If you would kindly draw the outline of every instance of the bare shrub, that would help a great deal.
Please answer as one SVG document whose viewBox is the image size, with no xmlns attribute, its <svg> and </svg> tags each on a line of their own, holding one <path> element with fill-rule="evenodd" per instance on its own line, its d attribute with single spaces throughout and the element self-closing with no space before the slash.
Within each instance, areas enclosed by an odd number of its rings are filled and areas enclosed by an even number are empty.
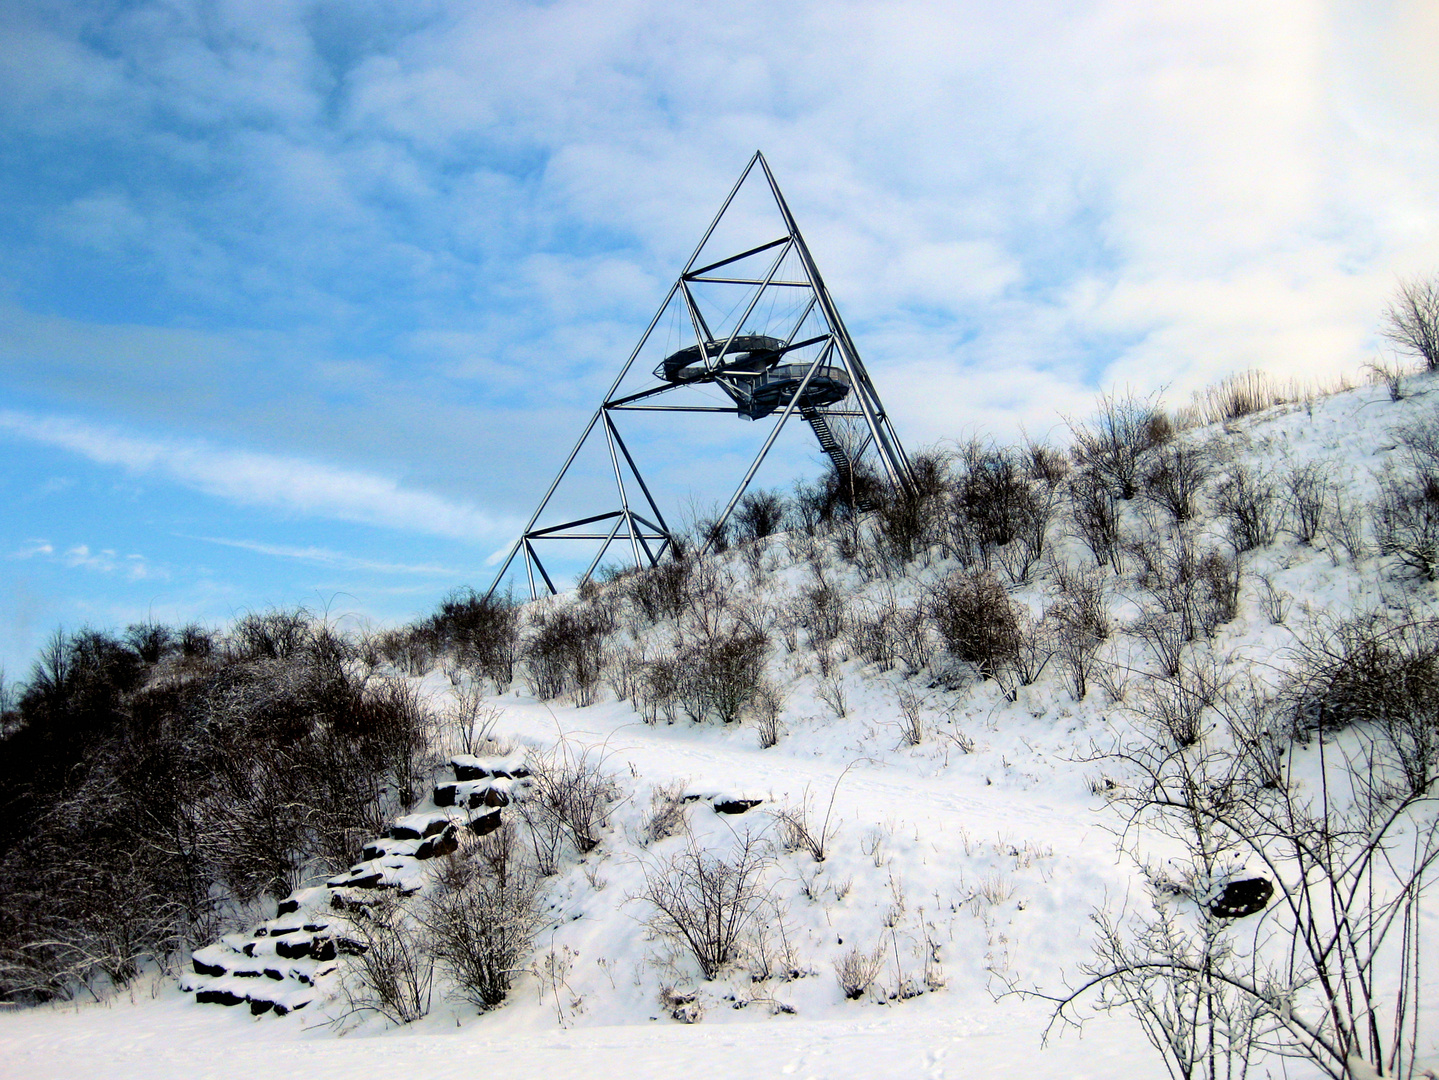
<svg viewBox="0 0 1439 1080">
<path fill-rule="evenodd" d="M 1268 474 L 1241 464 L 1234 466 L 1218 487 L 1216 505 L 1219 514 L 1226 522 L 1231 543 L 1238 553 L 1268 546 L 1273 542 L 1279 525 L 1278 490 Z"/>
<path fill-rule="evenodd" d="M 883 966 L 884 946 L 882 941 L 869 953 L 855 945 L 834 964 L 835 974 L 846 999 L 857 1000 L 863 997 L 873 984 Z"/>
<path fill-rule="evenodd" d="M 1077 466 L 1098 476 L 1116 497 L 1128 501 L 1139 493 L 1143 459 L 1148 452 L 1172 437 L 1172 427 L 1153 397 L 1142 399 L 1127 393 L 1123 396 L 1112 394 L 1101 395 L 1095 415 L 1085 424 L 1068 423 L 1074 438 L 1073 453 Z"/>
<path fill-rule="evenodd" d="M 961 471 L 950 506 L 947 547 L 966 565 L 976 562 L 987 570 L 997 562 L 1012 582 L 1026 580 L 1043 553 L 1048 524 L 1052 516 L 1056 496 L 1054 487 L 1029 480 L 1022 456 L 1011 448 L 994 448 L 973 441 L 961 450 Z"/>
<path fill-rule="evenodd" d="M 686 814 L 685 783 L 677 780 L 665 785 L 657 785 L 652 789 L 650 807 L 642 825 L 642 834 L 646 843 L 652 843 L 687 831 L 688 825 Z"/>
<path fill-rule="evenodd" d="M 1324 528 L 1329 499 L 1331 466 L 1323 462 L 1308 462 L 1295 467 L 1282 480 L 1288 496 L 1289 516 L 1295 535 L 1303 545 L 1311 544 Z"/>
<path fill-rule="evenodd" d="M 933 588 L 929 599 L 928 610 L 950 654 L 957 659 L 971 663 L 986 677 L 993 677 L 1012 661 L 1020 647 L 1020 626 L 1017 608 L 992 574 L 957 571 Z"/>
<path fill-rule="evenodd" d="M 1147 611 L 1129 630 L 1150 649 L 1162 675 L 1173 676 L 1179 671 L 1185 645 L 1191 640 L 1186 631 L 1183 617 L 1177 613 L 1160 611 Z"/>
<path fill-rule="evenodd" d="M 798 806 L 788 806 L 771 812 L 779 828 L 782 845 L 786 851 L 806 850 L 816 862 L 823 862 L 827 856 L 829 844 L 842 822 L 832 818 L 835 799 L 841 782 L 853 766 L 853 762 L 841 772 L 832 789 L 823 820 L 818 823 L 812 818 L 810 789 L 806 787 Z"/>
<path fill-rule="evenodd" d="M 598 846 L 602 831 L 607 827 L 612 805 L 619 796 L 618 785 L 612 776 L 604 771 L 603 751 L 594 747 L 572 748 L 568 742 L 561 741 L 547 754 L 531 758 L 530 790 L 516 805 L 529 828 L 538 870 L 547 875 L 556 871 L 561 841 L 567 838 L 581 856 Z"/>
<path fill-rule="evenodd" d="M 648 666 L 650 676 L 647 692 L 653 692 L 653 710 L 667 712 L 672 721 L 675 703 L 695 723 L 713 718 L 725 723 L 734 723 L 751 704 L 759 690 L 769 646 L 768 637 L 749 616 L 742 612 L 688 621 L 679 633 L 673 655 L 656 657 Z"/>
<path fill-rule="evenodd" d="M 1108 483 L 1096 470 L 1089 468 L 1075 474 L 1069 486 L 1072 518 L 1076 534 L 1093 554 L 1098 565 L 1108 565 L 1120 573 L 1121 534 L 1119 508 L 1115 496 Z"/>
<path fill-rule="evenodd" d="M 1080 988 L 1056 998 L 1058 1020 L 1086 993 L 1103 992 L 1099 1008 L 1119 1007 L 1134 1013 L 1174 1074 L 1210 1079 L 1243 1074 L 1254 1051 L 1304 1059 L 1328 1078 L 1415 1074 L 1421 1027 L 1415 1019 L 1423 1007 L 1417 965 L 1421 950 L 1420 904 L 1439 856 L 1439 836 L 1433 827 L 1431 795 L 1391 783 L 1396 751 L 1382 740 L 1332 739 L 1319 730 L 1320 749 L 1313 755 L 1277 754 L 1258 767 L 1248 745 L 1220 741 L 1182 754 L 1163 746 L 1135 745 L 1122 753 L 1133 781 L 1113 793 L 1112 804 L 1127 811 L 1126 836 L 1163 834 L 1186 847 L 1188 858 L 1167 862 L 1179 875 L 1151 873 L 1155 894 L 1152 913 L 1137 913 L 1126 926 L 1102 916 L 1095 957 Z M 1247 924 L 1214 902 L 1249 865 L 1260 869 L 1266 883 L 1257 898 L 1265 914 Z M 1238 732 L 1264 726 L 1261 717 L 1234 726 Z"/>
<path fill-rule="evenodd" d="M 890 570 L 898 571 L 926 551 L 930 545 L 942 542 L 944 505 L 953 484 L 948 456 L 937 450 L 922 450 L 911 458 L 912 486 L 891 489 L 877 501 L 875 521 L 880 563 Z"/>
<path fill-rule="evenodd" d="M 1403 352 L 1422 359 L 1428 371 L 1439 370 L 1439 282 L 1432 278 L 1427 280 L 1416 278 L 1401 282 L 1396 296 L 1384 313 L 1381 330 L 1384 336 Z"/>
<path fill-rule="evenodd" d="M 780 529 L 787 514 L 784 495 L 778 491 L 752 490 L 746 494 L 737 506 L 732 519 L 737 540 L 742 543 L 750 543 L 770 537 Z"/>
<path fill-rule="evenodd" d="M 1375 541 L 1380 554 L 1395 556 L 1403 564 L 1418 572 L 1423 581 L 1434 581 L 1439 570 L 1439 472 L 1426 469 L 1403 473 L 1391 466 L 1380 476 L 1380 494 L 1373 508 Z"/>
<path fill-rule="evenodd" d="M 1356 562 L 1365 557 L 1367 550 L 1365 535 L 1365 512 L 1363 502 L 1347 497 L 1338 484 L 1331 489 L 1331 511 L 1324 531 L 1330 546 L 1331 553 L 1337 565 L 1337 550 L 1343 550 L 1351 560 Z"/>
<path fill-rule="evenodd" d="M 461 681 L 454 689 L 454 699 L 443 715 L 447 742 L 454 753 L 475 754 L 485 746 L 502 714 L 498 707 L 487 703 L 481 683 Z"/>
<path fill-rule="evenodd" d="M 1377 358 L 1365 366 L 1372 382 L 1384 384 L 1392 402 L 1402 401 L 1406 394 L 1405 380 L 1406 370 L 1396 361 L 1385 361 Z"/>
<path fill-rule="evenodd" d="M 442 601 L 439 609 L 430 619 L 428 624 L 440 648 L 451 649 L 461 663 L 474 669 L 480 676 L 489 680 L 497 693 L 504 691 L 512 682 L 519 648 L 519 606 L 509 597 L 502 598 L 479 594 L 472 589 L 457 590 Z"/>
<path fill-rule="evenodd" d="M 1205 733 L 1205 712 L 1216 704 L 1225 686 L 1222 668 L 1214 658 L 1206 655 L 1193 660 L 1181 659 L 1173 673 L 1162 674 L 1146 681 L 1138 690 L 1139 702 L 1138 711 L 1168 737 L 1172 745 L 1181 749 L 1195 745 Z"/>
<path fill-rule="evenodd" d="M 846 621 L 842 637 L 852 652 L 865 662 L 877 665 L 882 670 L 890 670 L 898 661 L 896 645 L 897 628 L 900 612 L 894 596 L 891 592 L 875 600 L 860 600 L 854 604 Z"/>
<path fill-rule="evenodd" d="M 1203 447 L 1166 446 L 1157 450 L 1145 476 L 1145 496 L 1168 512 L 1176 523 L 1188 522 L 1195 514 L 1198 497 L 1212 473 L 1212 461 L 1210 453 Z"/>
<path fill-rule="evenodd" d="M 624 579 L 623 590 L 628 601 L 652 625 L 666 618 L 675 618 L 683 614 L 689 602 L 691 581 L 695 566 L 694 561 L 677 553 L 653 567 L 635 572 Z"/>
<path fill-rule="evenodd" d="M 925 729 L 923 718 L 923 698 L 909 687 L 901 686 L 898 691 L 898 698 L 902 720 L 900 727 L 900 736 L 902 745 L 913 747 L 921 745 L 924 741 Z"/>
<path fill-rule="evenodd" d="M 1276 587 L 1270 577 L 1257 574 L 1259 602 L 1268 620 L 1275 625 L 1282 625 L 1286 619 L 1293 599 L 1292 595 Z"/>
<path fill-rule="evenodd" d="M 350 914 L 344 921 L 347 936 L 360 945 L 346 968 L 342 984 L 350 1012 L 376 1012 L 397 1025 L 410 1023 L 425 1016 L 430 1008 L 434 961 L 429 951 L 424 926 L 392 895 L 386 895 Z"/>
<path fill-rule="evenodd" d="M 843 673 L 836 670 L 826 674 L 820 673 L 816 678 L 816 696 L 829 707 L 836 719 L 842 719 L 848 714 L 849 704 Z"/>
<path fill-rule="evenodd" d="M 1075 701 L 1084 700 L 1096 664 L 1098 648 L 1111 633 L 1103 578 L 1099 575 L 1061 569 L 1058 573 L 1061 581 L 1062 595 L 1046 610 L 1046 620 L 1053 626 L 1052 650 Z"/>
<path fill-rule="evenodd" d="M 525 956 L 529 953 L 540 921 L 536 906 L 537 882 L 532 868 L 510 863 L 499 873 L 485 859 L 463 856 L 455 859 L 440 888 L 426 900 L 421 916 L 432 955 L 446 968 L 462 997 L 483 1012 L 504 1002 Z"/>
<path fill-rule="evenodd" d="M 757 688 L 751 707 L 753 711 L 759 736 L 759 744 L 762 749 L 768 749 L 778 744 L 781 730 L 781 720 L 785 707 L 785 698 L 782 692 L 767 679 L 761 681 Z"/>
<path fill-rule="evenodd" d="M 590 602 L 565 607 L 534 610 L 520 651 L 526 666 L 526 677 L 532 691 L 540 700 L 550 700 L 573 690 L 576 703 L 582 706 L 595 703 L 603 673 L 606 637 L 614 630 L 613 618 L 601 607 Z"/>
<path fill-rule="evenodd" d="M 1132 544 L 1130 550 L 1142 564 L 1141 584 L 1152 594 L 1161 612 L 1178 616 L 1177 627 L 1183 641 L 1212 636 L 1220 625 L 1231 620 L 1237 612 L 1240 578 L 1239 562 L 1216 551 L 1201 552 L 1188 532 L 1179 531 L 1167 538 L 1150 537 Z M 1150 621 L 1137 628 L 1143 635 L 1152 629 L 1167 636 L 1169 628 Z"/>
<path fill-rule="evenodd" d="M 796 615 L 800 625 L 806 630 L 812 647 L 817 647 L 835 640 L 844 632 L 848 607 L 848 603 L 843 592 L 820 573 L 816 571 L 817 583 L 802 590 L 796 604 Z"/>
<path fill-rule="evenodd" d="M 684 947 L 694 957 L 706 979 L 712 979 L 738 954 L 751 923 L 756 919 L 766 898 L 763 878 L 771 862 L 764 841 L 746 832 L 727 857 L 699 848 L 691 838 L 685 850 L 659 863 L 641 863 L 646 883 L 639 897 L 653 909 L 647 923 L 656 934 Z"/>
<path fill-rule="evenodd" d="M 1418 795 L 1428 791 L 1439 765 L 1439 619 L 1422 619 L 1396 622 L 1385 616 L 1373 613 L 1319 624 L 1294 650 L 1294 666 L 1282 700 L 1299 733 L 1328 732 L 1356 725 L 1370 726 L 1391 748 L 1406 789 Z"/>
</svg>

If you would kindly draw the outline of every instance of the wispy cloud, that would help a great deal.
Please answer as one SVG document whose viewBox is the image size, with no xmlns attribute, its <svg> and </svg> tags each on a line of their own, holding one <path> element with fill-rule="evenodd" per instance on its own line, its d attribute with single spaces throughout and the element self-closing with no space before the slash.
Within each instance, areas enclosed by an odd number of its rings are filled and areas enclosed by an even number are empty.
<svg viewBox="0 0 1439 1080">
<path fill-rule="evenodd" d="M 49 542 L 42 539 L 27 540 L 22 548 L 11 553 L 10 557 L 16 559 L 27 559 L 39 556 L 49 556 L 54 554 L 54 546 Z"/>
<path fill-rule="evenodd" d="M 245 540 L 214 537 L 197 537 L 206 542 L 275 557 L 297 560 L 330 567 L 340 570 L 356 570 L 390 574 L 394 573 L 450 577 L 460 576 L 458 571 L 442 566 L 393 563 L 369 560 L 318 547 L 296 547 Z"/>
<path fill-rule="evenodd" d="M 426 492 L 408 489 L 390 478 L 301 459 L 219 447 L 198 441 L 150 440 L 69 418 L 35 415 L 0 409 L 0 433 L 75 452 L 101 465 L 118 466 L 138 474 L 155 475 L 227 501 L 248 505 L 270 506 L 317 516 L 461 540 L 478 540 L 514 527 L 469 505 Z"/>
<path fill-rule="evenodd" d="M 104 574 L 119 574 L 132 581 L 145 580 L 168 575 L 150 566 L 143 556 L 138 554 L 120 555 L 113 549 L 103 549 L 93 552 L 88 545 L 80 544 L 66 550 L 61 558 L 66 566 L 73 569 L 84 569 Z"/>
</svg>

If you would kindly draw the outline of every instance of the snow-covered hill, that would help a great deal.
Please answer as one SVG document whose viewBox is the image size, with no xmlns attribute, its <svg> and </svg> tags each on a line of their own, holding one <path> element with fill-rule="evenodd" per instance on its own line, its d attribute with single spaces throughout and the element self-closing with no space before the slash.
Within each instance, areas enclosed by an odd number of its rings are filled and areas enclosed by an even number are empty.
<svg viewBox="0 0 1439 1080">
<path fill-rule="evenodd" d="M 342 991 L 346 955 L 306 960 L 305 1008 L 281 1017 L 202 1005 L 166 977 L 98 1005 L 47 1006 L 0 1016 L 0 1071 L 17 1076 L 381 1075 L 394 1070 L 435 1077 L 533 1069 L 563 1076 L 1163 1076 L 1163 1063 L 1126 1010 L 1098 1014 L 1041 1044 L 1052 1005 L 1016 991 L 1062 994 L 1093 960 L 1094 913 L 1146 914 L 1155 881 L 1193 882 L 1191 853 L 1171 835 L 1125 827 L 1124 798 L 1143 781 L 1117 749 L 1156 745 L 1156 687 L 1209 685 L 1211 701 L 1196 708 L 1197 749 L 1232 738 L 1216 700 L 1281 692 L 1301 650 L 1349 615 L 1375 611 L 1404 626 L 1439 615 L 1433 583 L 1375 541 L 1386 467 L 1412 471 L 1416 425 L 1439 424 L 1439 384 L 1426 375 L 1397 403 L 1380 387 L 1365 387 L 1182 432 L 1170 446 L 1204 451 L 1195 515 L 1181 526 L 1159 500 L 1140 496 L 1116 504 L 1130 547 L 1103 566 L 1079 534 L 1060 483 L 1043 555 L 1027 575 L 996 561 L 992 570 L 1020 610 L 1025 654 L 986 679 L 986 664 L 947 657 L 939 639 L 894 649 L 910 659 L 865 660 L 863 638 L 850 628 L 830 638 L 815 603 L 892 625 L 960 569 L 933 547 L 902 569 L 851 554 L 841 533 L 771 536 L 708 565 L 719 614 L 759 628 L 768 640 L 761 677 L 781 705 L 777 743 L 767 747 L 751 712 L 730 725 L 618 700 L 611 678 L 591 704 L 536 699 L 523 678 L 485 703 L 495 713 L 487 751 L 504 754 L 505 798 L 483 803 L 453 790 L 412 807 L 414 838 L 398 833 L 351 877 L 301 893 L 297 918 L 323 937 L 334 897 L 389 858 L 394 883 L 428 890 L 447 858 L 412 859 L 429 823 L 453 819 L 462 855 L 482 838 L 458 827 L 498 807 L 525 841 L 526 773 L 582 760 L 610 785 L 591 848 L 564 839 L 539 887 L 541 921 L 506 1002 L 481 1014 L 436 974 L 428 1015 L 398 1027 Z M 656 912 L 656 889 L 695 859 L 737 860 L 749 851 L 757 862 L 748 921 L 713 979 Z M 672 652 L 683 620 L 648 621 L 622 605 L 623 577 L 588 597 L 562 596 L 553 606 L 609 604 L 617 626 L 607 643 L 610 666 Z M 276 950 L 252 933 L 198 952 L 187 990 L 278 982 L 278 974 L 237 977 L 231 959 Z M 1274 483 L 1274 536 L 1236 556 L 1232 505 L 1235 476 Z M 1213 551 L 1207 600 L 1194 600 L 1202 627 L 1173 638 L 1164 619 L 1189 617 L 1164 599 L 1176 561 L 1197 567 Z M 1434 964 L 1418 966 L 1420 1064 L 1439 1065 Z M 1318 741 L 1285 746 L 1291 786 L 1319 782 Z M 422 691 L 443 712 L 469 677 L 451 667 L 422 677 Z M 1315 480 L 1321 520 L 1306 543 L 1299 476 Z M 837 970 L 870 966 L 872 981 L 847 998 Z M 1080 596 L 1107 627 L 1078 642 Z M 1267 872 L 1252 858 L 1225 868 L 1226 880 Z M 1192 916 L 1207 899 L 1192 889 L 1174 910 Z M 1434 914 L 1426 907 L 1413 926 L 1433 940 Z M 822 860 L 794 834 L 798 823 L 824 848 Z M 1225 924 L 1241 939 L 1267 915 Z M 1224 579 L 1237 566 L 1238 590 L 1225 607 Z M 1288 1062 L 1287 1076 L 1318 1075 L 1310 1064 Z M 1255 1064 L 1278 1076 L 1286 1065 L 1270 1058 Z"/>
</svg>

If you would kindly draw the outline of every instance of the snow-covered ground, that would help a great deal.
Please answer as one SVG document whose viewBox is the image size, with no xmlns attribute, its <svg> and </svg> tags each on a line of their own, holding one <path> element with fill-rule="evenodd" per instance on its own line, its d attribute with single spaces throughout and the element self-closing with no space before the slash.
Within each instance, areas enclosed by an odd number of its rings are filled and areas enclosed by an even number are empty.
<svg viewBox="0 0 1439 1080">
<path fill-rule="evenodd" d="M 154 977 L 106 1001 L 0 1013 L 0 1075 L 20 1077 L 348 1077 L 405 1073 L 420 1077 L 526 1074 L 599 1077 L 1144 1077 L 1165 1075 L 1162 1063 L 1129 1016 L 1099 1014 L 1042 1042 L 1050 1007 L 1006 990 L 1063 991 L 1089 957 L 1096 909 L 1123 912 L 1145 901 L 1144 881 L 1118 843 L 1119 815 L 1096 790 L 1123 770 L 1095 756 L 1133 732 L 1131 715 L 1096 686 L 1078 703 L 1052 671 L 1008 701 L 992 680 L 957 691 L 836 657 L 848 706 L 842 718 L 823 698 L 814 650 L 775 643 L 769 675 L 788 696 L 779 745 L 761 750 L 753 725 L 643 724 L 632 706 L 608 694 L 589 708 L 533 700 L 520 683 L 501 699 L 496 735 L 537 755 L 561 740 L 576 753 L 586 749 L 615 777 L 621 796 L 600 846 L 550 880 L 545 895 L 548 923 L 508 1003 L 482 1017 L 438 988 L 430 1015 L 398 1029 L 377 1017 L 345 1016 L 341 998 L 280 1018 L 196 1003 L 169 979 Z M 690 959 L 648 931 L 645 881 L 689 842 L 721 851 L 748 835 L 777 840 L 776 810 L 801 807 L 834 830 L 824 862 L 776 844 L 755 948 L 790 958 L 785 976 L 758 980 L 751 962 L 706 982 Z M 1415 582 L 1372 554 L 1358 563 L 1281 533 L 1274 546 L 1246 555 L 1239 613 L 1206 647 L 1230 664 L 1280 666 L 1307 618 L 1405 601 L 1434 614 L 1434 586 Z M 1438 385 L 1416 378 L 1412 397 L 1396 404 L 1372 386 L 1184 435 L 1192 441 L 1218 440 L 1233 459 L 1282 470 L 1307 461 L 1329 461 L 1347 499 L 1370 500 L 1397 423 L 1434 410 Z M 815 579 L 775 538 L 758 593 L 741 558 L 730 563 L 734 590 L 774 604 Z M 645 828 L 653 790 L 679 781 L 696 798 L 686 809 L 689 834 L 651 841 Z M 937 564 L 908 578 L 867 580 L 833 556 L 826 570 L 852 600 L 893 590 L 901 600 L 948 568 Z M 834 964 L 856 946 L 884 957 L 873 990 L 858 1001 L 844 1000 Z M 1438 982 L 1427 962 L 1420 1049 L 1439 1065 Z M 900 690 L 920 694 L 925 736 L 916 747 L 902 742 Z M 1292 599 L 1285 624 L 1272 624 L 1259 600 L 1258 573 Z M 1118 628 L 1138 611 L 1135 588 L 1112 581 L 1108 605 Z M 1014 596 L 1038 614 L 1052 586 L 1043 575 Z M 693 994 L 697 1023 L 679 1023 L 660 998 Z M 1267 1062 L 1255 1075 L 1316 1076 L 1300 1063 Z M 715 812 L 719 797 L 761 800 L 743 815 Z M 1052 544 L 1076 564 L 1093 560 L 1071 539 L 1055 535 Z M 422 684 L 441 706 L 450 683 L 436 670 Z M 1139 647 L 1119 633 L 1108 647 L 1117 661 Z M 1159 861 L 1177 852 L 1141 837 L 1138 845 Z M 1219 545 L 1218 524 L 1201 528 L 1201 544 Z"/>
</svg>

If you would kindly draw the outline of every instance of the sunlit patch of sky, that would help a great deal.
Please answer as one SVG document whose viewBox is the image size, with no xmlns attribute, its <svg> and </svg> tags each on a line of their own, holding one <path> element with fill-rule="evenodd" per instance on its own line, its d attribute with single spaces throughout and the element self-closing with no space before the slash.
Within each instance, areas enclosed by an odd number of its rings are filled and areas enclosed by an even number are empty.
<svg viewBox="0 0 1439 1080">
<path fill-rule="evenodd" d="M 996 6 L 938 2 L 696 5 L 655 0 L 385 4 L 327 2 L 86 4 L 0 0 L 0 412 L 0 661 L 14 678 L 52 628 L 153 618 L 217 623 L 263 603 L 339 604 L 354 619 L 406 620 L 458 584 L 488 585 L 486 561 L 522 522 L 749 155 L 765 150 L 905 441 L 1054 431 L 1115 384 L 1185 400 L 1190 391 L 1241 367 L 1322 379 L 1357 370 L 1383 347 L 1374 330 L 1397 277 L 1439 269 L 1438 13 L 1423 1 L 1136 4 L 1112 0 Z M 813 455 L 797 440 L 768 469 L 766 483 L 814 472 Z M 675 498 L 718 499 L 729 484 L 699 468 Z"/>
</svg>

